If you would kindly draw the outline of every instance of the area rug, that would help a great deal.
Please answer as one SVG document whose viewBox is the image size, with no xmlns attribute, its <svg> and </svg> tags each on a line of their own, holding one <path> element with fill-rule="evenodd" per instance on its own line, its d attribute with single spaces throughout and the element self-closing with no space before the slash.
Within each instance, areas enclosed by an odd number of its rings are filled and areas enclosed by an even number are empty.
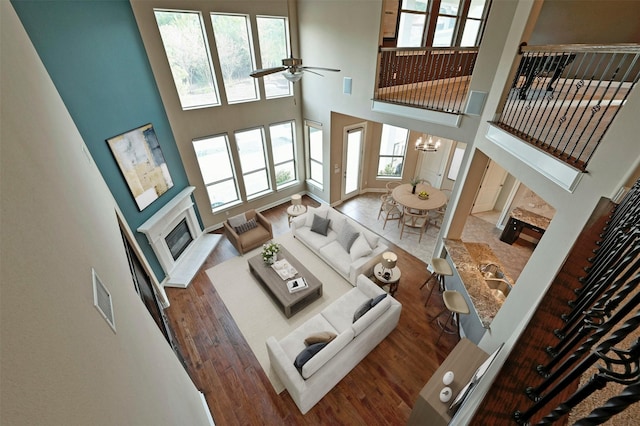
<svg viewBox="0 0 640 426">
<path fill-rule="evenodd" d="M 268 336 L 274 336 L 279 339 L 285 336 L 305 321 L 352 288 L 353 286 L 289 233 L 273 240 L 280 243 L 313 273 L 323 284 L 323 296 L 288 319 L 273 300 L 269 294 L 250 273 L 247 260 L 260 252 L 260 248 L 251 251 L 243 256 L 239 256 L 207 270 L 207 274 L 266 374 L 277 393 L 282 392 L 285 388 L 271 368 L 265 343 Z"/>
</svg>

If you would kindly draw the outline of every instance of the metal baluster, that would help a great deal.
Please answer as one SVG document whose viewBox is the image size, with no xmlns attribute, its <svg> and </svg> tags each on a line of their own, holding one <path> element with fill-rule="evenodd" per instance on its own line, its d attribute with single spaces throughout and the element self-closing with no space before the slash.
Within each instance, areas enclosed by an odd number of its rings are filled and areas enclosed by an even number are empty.
<svg viewBox="0 0 640 426">
<path fill-rule="evenodd" d="M 575 422 L 573 426 L 593 426 L 601 424 L 607 421 L 612 417 L 628 408 L 630 405 L 640 401 L 640 383 L 635 383 L 628 386 L 618 395 L 609 399 L 604 405 L 595 409 L 586 417 Z"/>
</svg>

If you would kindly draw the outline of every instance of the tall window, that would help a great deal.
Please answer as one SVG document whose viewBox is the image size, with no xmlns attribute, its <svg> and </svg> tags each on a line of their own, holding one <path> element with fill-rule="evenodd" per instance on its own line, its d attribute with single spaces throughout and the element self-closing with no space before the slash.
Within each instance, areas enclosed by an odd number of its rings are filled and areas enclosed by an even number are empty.
<svg viewBox="0 0 640 426">
<path fill-rule="evenodd" d="M 230 104 L 258 99 L 257 80 L 248 75 L 255 67 L 254 55 L 250 32 L 248 16 L 242 15 L 232 15 L 211 13 L 211 16 L 217 50 L 219 58 L 227 100 Z"/>
<path fill-rule="evenodd" d="M 409 131 L 406 129 L 385 124 L 383 124 L 382 133 L 380 143 L 380 150 L 377 176 L 388 178 L 401 178 L 404 164 Z"/>
<path fill-rule="evenodd" d="M 220 209 L 239 201 L 238 193 L 232 161 L 230 153 L 227 135 L 226 134 L 194 140 L 193 144 L 202 177 L 208 194 L 213 212 Z"/>
<path fill-rule="evenodd" d="M 490 0 L 402 0 L 400 11 L 400 19 L 398 28 L 397 47 L 453 47 L 457 46 L 464 47 L 473 47 L 479 45 L 490 3 Z"/>
<path fill-rule="evenodd" d="M 313 123 L 308 121 L 305 122 L 305 126 L 308 148 L 308 159 L 309 179 L 314 183 L 321 188 L 323 187 L 323 132 L 321 124 Z"/>
<path fill-rule="evenodd" d="M 235 132 L 235 137 L 238 150 L 247 199 L 254 197 L 270 189 L 270 184 L 264 146 L 264 137 L 262 128 L 248 130 Z"/>
<path fill-rule="evenodd" d="M 397 44 L 398 47 L 419 47 L 423 45 L 423 36 L 428 15 L 428 0 L 402 0 Z"/>
<path fill-rule="evenodd" d="M 282 59 L 289 57 L 288 32 L 288 20 L 283 17 L 271 17 L 257 16 L 257 23 L 258 35 L 260 50 L 261 68 L 272 68 L 282 66 Z M 265 86 L 266 99 L 291 95 L 291 83 L 285 79 L 282 73 L 274 73 L 263 77 L 263 81 Z"/>
<path fill-rule="evenodd" d="M 294 147 L 294 133 L 293 122 L 287 122 L 269 126 L 272 151 L 274 167 L 276 179 L 276 189 L 296 180 L 295 154 Z"/>
<path fill-rule="evenodd" d="M 202 18 L 199 12 L 160 10 L 154 10 L 154 12 L 179 98 L 183 109 L 189 109 L 220 105 L 218 90 L 211 60 Z"/>
<path fill-rule="evenodd" d="M 432 45 L 434 47 L 450 47 L 455 44 L 453 38 L 456 25 L 458 19 L 460 0 L 440 0 L 439 8 Z"/>
</svg>

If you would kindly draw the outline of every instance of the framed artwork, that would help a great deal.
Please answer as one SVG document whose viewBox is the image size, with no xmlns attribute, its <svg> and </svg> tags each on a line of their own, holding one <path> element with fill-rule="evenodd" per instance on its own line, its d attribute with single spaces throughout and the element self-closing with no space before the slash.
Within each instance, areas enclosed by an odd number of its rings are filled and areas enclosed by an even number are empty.
<svg viewBox="0 0 640 426">
<path fill-rule="evenodd" d="M 145 125 L 108 139 L 107 142 L 134 199 L 140 211 L 141 211 L 166 192 L 174 185 L 171 177 L 152 124 Z"/>
</svg>

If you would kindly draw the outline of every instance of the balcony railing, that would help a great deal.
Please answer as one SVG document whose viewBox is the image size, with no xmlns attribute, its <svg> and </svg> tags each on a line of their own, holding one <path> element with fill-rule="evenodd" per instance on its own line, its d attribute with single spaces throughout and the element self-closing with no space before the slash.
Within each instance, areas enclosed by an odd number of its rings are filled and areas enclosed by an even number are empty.
<svg viewBox="0 0 640 426">
<path fill-rule="evenodd" d="M 624 105 L 628 96 L 640 77 L 640 45 L 634 44 L 608 45 L 594 45 L 521 46 L 522 57 L 516 70 L 511 89 L 504 100 L 504 106 L 499 117 L 493 124 L 544 150 L 584 172 L 588 163 L 614 118 Z"/>
<path fill-rule="evenodd" d="M 478 48 L 380 48 L 377 90 L 374 95 L 374 100 L 419 108 L 458 114 L 462 111 L 477 54 Z"/>
</svg>

